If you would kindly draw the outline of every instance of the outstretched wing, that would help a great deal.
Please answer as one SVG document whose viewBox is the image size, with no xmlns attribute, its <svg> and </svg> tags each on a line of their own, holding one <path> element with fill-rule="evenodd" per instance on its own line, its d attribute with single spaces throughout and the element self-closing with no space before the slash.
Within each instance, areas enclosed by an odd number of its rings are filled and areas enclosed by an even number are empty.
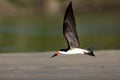
<svg viewBox="0 0 120 80">
<path fill-rule="evenodd" d="M 72 6 L 72 2 L 71 1 L 67 8 L 65 13 L 63 25 L 63 33 L 66 39 L 68 44 L 68 48 L 79 48 L 80 46 L 80 44 L 78 36 L 76 30 L 76 25 L 74 15 Z"/>
</svg>

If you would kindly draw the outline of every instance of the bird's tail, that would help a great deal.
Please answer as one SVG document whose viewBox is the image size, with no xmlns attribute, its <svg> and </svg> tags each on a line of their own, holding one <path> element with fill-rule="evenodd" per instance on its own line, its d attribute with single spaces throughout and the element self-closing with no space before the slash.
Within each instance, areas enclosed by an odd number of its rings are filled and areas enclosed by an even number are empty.
<svg viewBox="0 0 120 80">
<path fill-rule="evenodd" d="M 94 47 L 91 47 L 86 50 L 91 51 L 88 53 L 87 54 L 91 56 L 95 56 L 94 52 L 93 51 Z"/>
</svg>

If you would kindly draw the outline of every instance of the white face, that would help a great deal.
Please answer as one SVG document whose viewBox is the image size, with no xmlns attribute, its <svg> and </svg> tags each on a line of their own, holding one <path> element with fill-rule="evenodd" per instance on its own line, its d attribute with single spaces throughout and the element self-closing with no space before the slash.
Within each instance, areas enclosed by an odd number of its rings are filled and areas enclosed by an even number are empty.
<svg viewBox="0 0 120 80">
<path fill-rule="evenodd" d="M 63 51 L 59 51 L 60 54 L 65 54 L 67 52 Z"/>
</svg>

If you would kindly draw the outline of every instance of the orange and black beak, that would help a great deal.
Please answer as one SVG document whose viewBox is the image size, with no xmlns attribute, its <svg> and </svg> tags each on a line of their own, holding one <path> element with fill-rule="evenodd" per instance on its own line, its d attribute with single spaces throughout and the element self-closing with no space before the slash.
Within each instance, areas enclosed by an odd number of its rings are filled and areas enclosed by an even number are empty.
<svg viewBox="0 0 120 80">
<path fill-rule="evenodd" d="M 56 56 L 60 55 L 59 51 L 57 51 L 51 58 L 55 57 Z"/>
<path fill-rule="evenodd" d="M 56 52 L 51 58 L 55 57 L 56 56 L 57 56 Z"/>
</svg>

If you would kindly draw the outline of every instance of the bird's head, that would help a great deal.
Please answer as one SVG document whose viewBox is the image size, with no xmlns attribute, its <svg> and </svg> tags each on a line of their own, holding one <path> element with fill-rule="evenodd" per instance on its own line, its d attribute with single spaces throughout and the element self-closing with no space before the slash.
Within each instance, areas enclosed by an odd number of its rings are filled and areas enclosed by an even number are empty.
<svg viewBox="0 0 120 80">
<path fill-rule="evenodd" d="M 57 51 L 51 58 L 55 57 L 61 54 L 60 51 Z"/>
</svg>

